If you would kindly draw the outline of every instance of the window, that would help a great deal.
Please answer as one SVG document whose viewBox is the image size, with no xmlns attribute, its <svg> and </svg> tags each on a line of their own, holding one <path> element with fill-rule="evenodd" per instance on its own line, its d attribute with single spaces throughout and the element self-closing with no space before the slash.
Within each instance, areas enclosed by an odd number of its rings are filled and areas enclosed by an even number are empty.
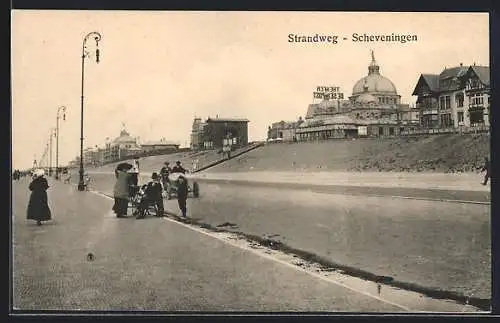
<svg viewBox="0 0 500 323">
<path fill-rule="evenodd" d="M 451 105 L 450 96 L 445 96 L 445 109 L 450 109 L 451 107 Z"/>
<path fill-rule="evenodd" d="M 475 89 L 480 87 L 481 84 L 477 78 L 476 78 L 469 80 L 469 86 L 471 89 Z"/>
<path fill-rule="evenodd" d="M 383 127 L 379 127 L 379 135 L 383 135 L 384 134 Z"/>
<path fill-rule="evenodd" d="M 440 97 L 439 109 L 442 110 L 444 109 L 445 105 L 445 101 L 444 97 Z"/>
<path fill-rule="evenodd" d="M 457 120 L 460 126 L 464 121 L 464 112 L 458 112 L 457 115 Z"/>
<path fill-rule="evenodd" d="M 389 135 L 394 135 L 394 129 L 395 128 L 391 127 L 389 129 Z"/>
<path fill-rule="evenodd" d="M 471 96 L 471 105 L 482 105 L 484 102 L 483 95 L 481 94 L 475 94 Z"/>
<path fill-rule="evenodd" d="M 464 101 L 464 97 L 463 93 L 458 93 L 457 95 L 456 93 L 455 99 L 457 107 L 463 107 Z"/>
</svg>

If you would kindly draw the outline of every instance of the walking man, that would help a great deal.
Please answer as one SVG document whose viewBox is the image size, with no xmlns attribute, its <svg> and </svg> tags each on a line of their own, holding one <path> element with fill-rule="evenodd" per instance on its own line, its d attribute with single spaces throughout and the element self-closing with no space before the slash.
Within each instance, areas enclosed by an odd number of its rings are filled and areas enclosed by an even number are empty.
<svg viewBox="0 0 500 323">
<path fill-rule="evenodd" d="M 188 193 L 188 185 L 186 177 L 184 175 L 180 175 L 178 178 L 177 191 L 177 196 L 179 208 L 182 212 L 182 216 L 185 217 L 187 216 L 187 205 L 186 205 Z"/>
<path fill-rule="evenodd" d="M 483 171 L 487 172 L 485 174 L 484 180 L 482 184 L 485 185 L 487 185 L 488 181 L 489 180 L 491 176 L 490 169 L 490 162 L 488 158 L 489 157 L 485 157 L 485 163 L 482 169 L 481 168 L 482 173 Z"/>
</svg>

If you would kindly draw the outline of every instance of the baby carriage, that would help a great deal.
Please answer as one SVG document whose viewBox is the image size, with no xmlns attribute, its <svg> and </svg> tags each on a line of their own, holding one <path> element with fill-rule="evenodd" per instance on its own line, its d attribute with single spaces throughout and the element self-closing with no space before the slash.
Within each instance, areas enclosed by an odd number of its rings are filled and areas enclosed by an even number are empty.
<svg viewBox="0 0 500 323">
<path fill-rule="evenodd" d="M 151 215 L 151 211 L 153 211 L 155 215 L 159 216 L 159 211 L 157 206 L 156 201 L 153 196 L 154 195 L 151 188 L 153 186 L 146 184 L 141 186 L 137 186 L 134 188 L 130 187 L 133 192 L 130 197 L 130 203 L 133 210 L 133 214 L 138 218 L 143 218 L 149 215 Z"/>
</svg>

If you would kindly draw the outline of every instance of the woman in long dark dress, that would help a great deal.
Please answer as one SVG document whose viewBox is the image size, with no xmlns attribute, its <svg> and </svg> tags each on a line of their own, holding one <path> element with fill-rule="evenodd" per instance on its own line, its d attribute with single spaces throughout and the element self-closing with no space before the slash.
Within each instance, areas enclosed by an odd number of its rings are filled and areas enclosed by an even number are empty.
<svg viewBox="0 0 500 323">
<path fill-rule="evenodd" d="M 113 192 L 114 196 L 115 204 L 114 202 L 113 210 L 119 218 L 127 216 L 128 203 L 129 195 L 129 175 L 125 170 L 121 169 L 116 169 L 115 172 L 116 180 Z"/>
<path fill-rule="evenodd" d="M 48 205 L 48 199 L 46 190 L 49 188 L 48 182 L 44 176 L 43 170 L 38 170 L 29 186 L 31 193 L 27 211 L 27 219 L 36 220 L 38 225 L 42 225 L 42 221 L 46 221 L 51 220 L 51 213 L 50 209 Z"/>
</svg>

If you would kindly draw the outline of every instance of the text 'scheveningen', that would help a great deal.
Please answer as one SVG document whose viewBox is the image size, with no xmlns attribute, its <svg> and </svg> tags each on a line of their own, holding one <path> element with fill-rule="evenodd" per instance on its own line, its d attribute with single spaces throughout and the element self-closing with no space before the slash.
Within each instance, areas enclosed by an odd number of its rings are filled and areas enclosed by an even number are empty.
<svg viewBox="0 0 500 323">
<path fill-rule="evenodd" d="M 403 43 L 419 41 L 417 35 L 407 34 L 398 34 L 394 33 L 388 34 L 372 34 L 362 33 L 364 34 L 353 33 L 350 38 L 345 37 L 341 37 L 337 35 L 317 34 L 317 33 L 312 35 L 288 34 L 288 43 L 326 43 L 337 44 L 341 41 L 364 42 L 396 42 Z"/>
</svg>

